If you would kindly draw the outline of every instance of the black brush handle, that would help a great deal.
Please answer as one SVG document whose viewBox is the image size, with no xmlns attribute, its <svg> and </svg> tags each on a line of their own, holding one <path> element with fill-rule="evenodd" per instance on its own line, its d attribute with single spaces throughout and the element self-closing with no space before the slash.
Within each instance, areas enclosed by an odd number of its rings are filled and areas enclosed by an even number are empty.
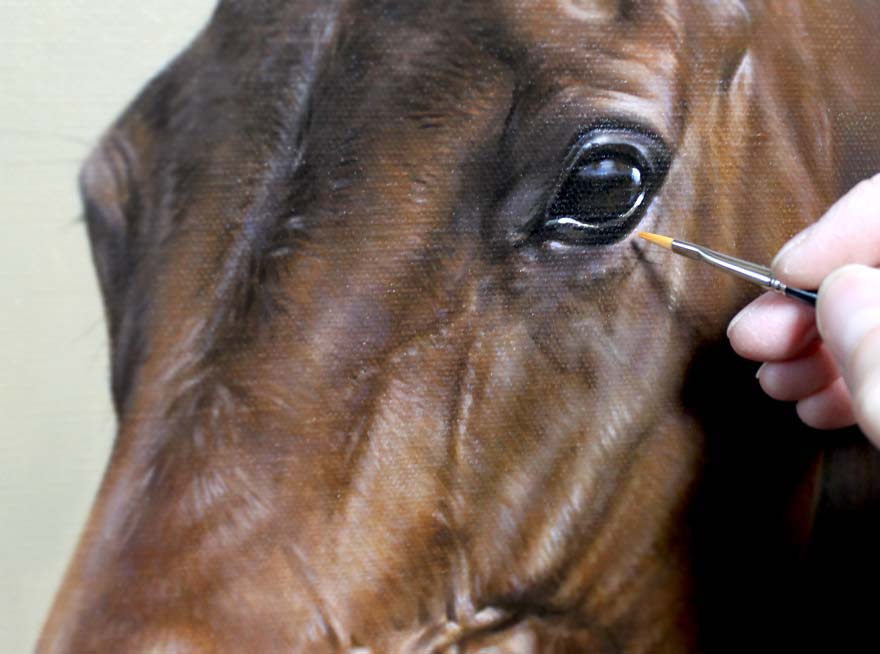
<svg viewBox="0 0 880 654">
<path fill-rule="evenodd" d="M 784 293 L 787 296 L 798 299 L 812 306 L 815 306 L 817 299 L 817 292 L 799 289 L 798 288 L 786 287 Z"/>
</svg>

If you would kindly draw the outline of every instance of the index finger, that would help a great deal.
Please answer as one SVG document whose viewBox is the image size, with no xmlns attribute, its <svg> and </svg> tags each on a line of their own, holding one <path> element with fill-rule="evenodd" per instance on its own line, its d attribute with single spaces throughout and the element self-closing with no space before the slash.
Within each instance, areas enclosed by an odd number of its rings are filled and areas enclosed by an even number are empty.
<svg viewBox="0 0 880 654">
<path fill-rule="evenodd" d="M 837 268 L 849 263 L 855 263 L 871 266 L 880 265 L 880 174 L 861 182 L 834 204 L 821 219 L 790 240 L 774 259 L 772 266 L 775 275 L 789 285 L 813 289 L 818 288 L 824 278 Z"/>
</svg>

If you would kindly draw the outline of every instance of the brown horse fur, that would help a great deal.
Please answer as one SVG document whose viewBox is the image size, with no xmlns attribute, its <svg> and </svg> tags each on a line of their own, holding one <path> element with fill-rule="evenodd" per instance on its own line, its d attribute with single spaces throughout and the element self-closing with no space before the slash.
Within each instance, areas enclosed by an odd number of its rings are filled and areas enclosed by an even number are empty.
<svg viewBox="0 0 880 654">
<path fill-rule="evenodd" d="M 771 410 L 724 344 L 724 324 L 752 293 L 743 283 L 641 247 L 631 235 L 612 245 L 553 247 L 518 239 L 558 177 L 573 138 L 592 125 L 611 124 L 655 133 L 671 153 L 668 175 L 639 226 L 764 261 L 859 178 L 880 167 L 880 13 L 872 2 L 853 0 L 519 0 L 423 2 L 412 0 L 226 0 L 187 51 L 149 85 L 91 155 L 81 174 L 88 222 L 112 337 L 113 394 L 120 424 L 112 458 L 88 525 L 37 648 L 39 653 L 370 653 L 792 651 L 809 583 L 801 583 L 821 472 L 818 440 L 797 429 L 789 408 Z"/>
</svg>

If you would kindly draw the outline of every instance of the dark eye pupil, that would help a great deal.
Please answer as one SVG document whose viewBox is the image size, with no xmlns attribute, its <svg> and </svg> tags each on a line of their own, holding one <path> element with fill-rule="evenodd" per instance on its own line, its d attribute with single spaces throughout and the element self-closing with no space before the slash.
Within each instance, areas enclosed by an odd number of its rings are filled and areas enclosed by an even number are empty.
<svg viewBox="0 0 880 654">
<path fill-rule="evenodd" d="M 643 176 L 640 167 L 633 161 L 619 154 L 611 154 L 607 156 L 600 155 L 578 165 L 572 170 L 560 189 L 549 211 L 550 217 L 570 217 L 580 221 L 596 223 L 623 217 L 638 208 L 644 196 Z"/>
<path fill-rule="evenodd" d="M 569 149 L 569 153 L 562 162 L 563 173 L 546 202 L 530 224 L 529 237 L 542 243 L 598 246 L 621 242 L 641 220 L 665 177 L 670 161 L 669 153 L 662 139 L 650 132 L 622 127 L 598 127 L 581 135 Z"/>
</svg>

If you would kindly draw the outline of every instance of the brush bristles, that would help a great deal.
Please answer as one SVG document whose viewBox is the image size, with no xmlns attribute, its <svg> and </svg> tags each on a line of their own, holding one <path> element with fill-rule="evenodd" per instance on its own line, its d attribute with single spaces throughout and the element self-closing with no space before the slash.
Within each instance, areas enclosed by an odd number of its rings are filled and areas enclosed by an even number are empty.
<svg viewBox="0 0 880 654">
<path fill-rule="evenodd" d="M 650 242 L 670 250 L 672 248 L 673 238 L 669 237 L 646 232 L 639 232 L 638 236 Z"/>
</svg>

